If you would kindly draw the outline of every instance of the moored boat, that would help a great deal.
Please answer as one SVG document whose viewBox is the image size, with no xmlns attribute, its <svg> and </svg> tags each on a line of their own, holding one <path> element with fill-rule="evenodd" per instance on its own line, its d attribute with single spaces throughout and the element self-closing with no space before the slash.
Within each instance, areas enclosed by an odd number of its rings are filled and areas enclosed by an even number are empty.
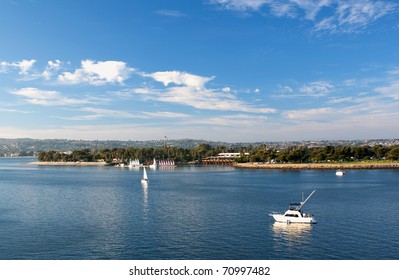
<svg viewBox="0 0 399 280">
<path fill-rule="evenodd" d="M 155 168 L 153 169 L 157 168 L 158 165 L 156 160 L 154 157 L 153 162 L 151 165 L 148 166 L 151 168 Z"/>
<path fill-rule="evenodd" d="M 159 160 L 158 163 L 158 167 L 163 168 L 177 167 L 176 166 L 174 160 Z"/>
<path fill-rule="evenodd" d="M 130 160 L 128 167 L 131 168 L 136 168 L 144 166 L 140 163 L 140 162 L 138 158 L 137 158 L 133 160 Z"/>
<path fill-rule="evenodd" d="M 292 203 L 289 205 L 289 209 L 283 214 L 275 212 L 274 212 L 268 215 L 272 217 L 273 217 L 276 222 L 289 223 L 302 223 L 313 224 L 317 223 L 317 222 L 313 215 L 309 213 L 303 213 L 302 210 L 303 205 L 304 205 L 315 192 L 317 190 L 314 190 L 305 200 L 298 203 Z"/>
<path fill-rule="evenodd" d="M 340 169 L 339 168 L 336 172 L 336 176 L 342 176 L 346 173 Z"/>
</svg>

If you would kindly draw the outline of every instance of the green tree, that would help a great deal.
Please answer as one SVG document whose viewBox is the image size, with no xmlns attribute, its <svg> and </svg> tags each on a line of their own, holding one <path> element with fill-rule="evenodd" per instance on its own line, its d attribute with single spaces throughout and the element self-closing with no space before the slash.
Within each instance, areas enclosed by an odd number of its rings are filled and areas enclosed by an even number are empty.
<svg viewBox="0 0 399 280">
<path fill-rule="evenodd" d="M 387 155 L 387 159 L 392 160 L 399 160 L 399 146 L 392 146 Z"/>
</svg>

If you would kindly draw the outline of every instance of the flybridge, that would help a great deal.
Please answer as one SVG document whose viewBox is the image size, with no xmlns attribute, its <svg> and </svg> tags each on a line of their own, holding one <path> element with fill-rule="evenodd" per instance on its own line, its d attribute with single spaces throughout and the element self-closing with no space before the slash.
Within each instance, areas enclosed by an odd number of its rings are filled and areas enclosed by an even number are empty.
<svg viewBox="0 0 399 280">
<path fill-rule="evenodd" d="M 289 210 L 296 210 L 302 205 L 299 203 L 290 203 L 289 208 Z"/>
</svg>

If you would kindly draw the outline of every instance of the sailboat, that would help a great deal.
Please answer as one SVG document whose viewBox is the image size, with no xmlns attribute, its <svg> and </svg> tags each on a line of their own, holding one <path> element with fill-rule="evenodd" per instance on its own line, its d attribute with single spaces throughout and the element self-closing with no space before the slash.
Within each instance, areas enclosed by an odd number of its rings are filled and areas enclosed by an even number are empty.
<svg viewBox="0 0 399 280">
<path fill-rule="evenodd" d="M 160 160 L 158 163 L 158 167 L 163 168 L 167 168 L 176 167 L 174 160 Z"/>
<path fill-rule="evenodd" d="M 142 166 L 142 165 L 137 157 L 136 159 L 132 160 L 130 160 L 128 167 L 131 168 L 137 168 Z"/>
<path fill-rule="evenodd" d="M 153 162 L 151 165 L 148 166 L 151 168 L 157 168 L 157 163 L 154 157 Z"/>
<path fill-rule="evenodd" d="M 143 169 L 143 176 L 141 180 L 141 183 L 144 184 L 148 184 L 149 182 L 149 180 L 147 174 L 145 166 Z"/>
</svg>

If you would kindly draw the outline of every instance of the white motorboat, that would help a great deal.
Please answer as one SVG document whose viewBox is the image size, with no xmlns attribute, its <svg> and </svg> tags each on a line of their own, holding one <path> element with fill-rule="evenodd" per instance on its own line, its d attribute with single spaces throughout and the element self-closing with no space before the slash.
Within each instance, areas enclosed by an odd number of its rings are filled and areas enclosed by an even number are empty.
<svg viewBox="0 0 399 280">
<path fill-rule="evenodd" d="M 336 171 L 336 176 L 342 176 L 346 173 L 345 172 L 339 169 Z"/>
<path fill-rule="evenodd" d="M 276 222 L 289 223 L 300 223 L 313 224 L 317 223 L 317 222 L 312 214 L 308 213 L 308 214 L 302 212 L 302 207 L 315 192 L 317 190 L 314 190 L 305 200 L 298 203 L 291 203 L 288 210 L 283 214 L 274 212 L 268 215 L 272 217 L 273 217 Z"/>
<path fill-rule="evenodd" d="M 143 169 L 143 176 L 141 180 L 141 183 L 144 184 L 148 184 L 149 182 L 149 180 L 147 174 L 145 166 Z"/>
</svg>

